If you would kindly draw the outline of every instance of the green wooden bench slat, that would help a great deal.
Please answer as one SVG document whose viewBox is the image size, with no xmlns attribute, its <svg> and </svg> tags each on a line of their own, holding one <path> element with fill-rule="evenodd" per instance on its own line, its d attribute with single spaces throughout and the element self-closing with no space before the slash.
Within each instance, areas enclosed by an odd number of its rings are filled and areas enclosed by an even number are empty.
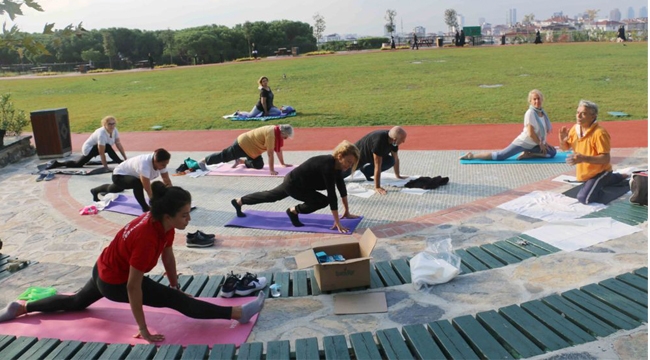
<svg viewBox="0 0 650 360">
<path fill-rule="evenodd" d="M 153 358 L 153 360 L 176 360 L 180 359 L 181 355 L 183 352 L 183 347 L 179 345 L 172 345 L 169 344 L 160 346 L 157 351 L 155 356 Z"/>
<path fill-rule="evenodd" d="M 359 333 L 354 333 L 349 335 L 351 346 L 356 360 L 366 360 L 381 359 L 381 355 L 373 337 L 372 333 L 368 332 L 363 332 Z"/>
<path fill-rule="evenodd" d="M 393 269 L 389 261 L 383 261 L 374 263 L 374 265 L 383 281 L 387 286 L 392 286 L 401 285 L 402 282 L 397 275 Z"/>
<path fill-rule="evenodd" d="M 208 281 L 209 277 L 206 275 L 195 275 L 192 280 L 189 284 L 183 291 L 186 293 L 191 295 L 195 297 L 199 296 L 200 293 Z"/>
<path fill-rule="evenodd" d="M 488 267 L 468 253 L 468 252 L 462 249 L 459 249 L 454 251 L 461 259 L 464 264 L 473 272 L 485 270 L 488 270 Z"/>
<path fill-rule="evenodd" d="M 107 344 L 102 342 L 86 342 L 72 358 L 74 360 L 80 360 L 97 359 L 102 352 L 107 348 Z"/>
<path fill-rule="evenodd" d="M 237 355 L 237 360 L 245 359 L 248 360 L 261 360 L 263 357 L 263 342 L 253 342 L 251 343 L 244 343 L 240 345 L 239 351 Z"/>
<path fill-rule="evenodd" d="M 575 289 L 564 292 L 560 295 L 570 301 L 616 329 L 621 329 L 630 330 L 640 325 L 640 323 L 599 300 L 598 300 L 584 292 Z"/>
<path fill-rule="evenodd" d="M 528 301 L 519 305 L 542 323 L 551 329 L 557 334 L 573 345 L 581 344 L 587 342 L 594 341 L 595 337 L 585 331 L 567 319 L 563 317 L 545 304 L 538 300 Z"/>
<path fill-rule="evenodd" d="M 163 285 L 168 286 L 169 286 L 170 283 L 168 278 L 166 277 L 168 276 L 160 275 L 163 276 L 158 282 Z"/>
<path fill-rule="evenodd" d="M 623 282 L 647 293 L 648 291 L 648 280 L 639 276 L 630 273 L 626 273 L 618 276 L 615 278 Z"/>
<path fill-rule="evenodd" d="M 178 282 L 181 287 L 181 290 L 185 291 L 193 280 L 194 276 L 192 275 L 180 275 L 178 278 Z"/>
<path fill-rule="evenodd" d="M 236 350 L 236 346 L 233 344 L 215 344 L 212 348 L 209 355 L 208 360 L 230 360 L 234 359 Z"/>
<path fill-rule="evenodd" d="M 524 250 L 532 254 L 537 257 L 542 256 L 548 255 L 549 252 L 530 243 L 529 242 L 526 246 L 524 240 L 517 237 L 513 237 L 505 240 L 507 242 L 517 247 L 522 250 Z"/>
<path fill-rule="evenodd" d="M 10 335 L 4 335 L 0 336 L 0 350 L 4 349 L 7 346 L 16 339 L 16 336 Z"/>
<path fill-rule="evenodd" d="M 0 359 L 7 360 L 12 360 L 17 359 L 23 354 L 28 351 L 28 349 L 39 340 L 35 337 L 22 336 L 17 338 L 6 346 L 3 350 L 0 351 Z"/>
<path fill-rule="evenodd" d="M 493 359 L 513 359 L 512 355 L 493 337 L 488 332 L 475 318 L 470 315 L 466 315 L 452 319 L 452 323 L 468 342 L 472 349 L 483 358 Z"/>
<path fill-rule="evenodd" d="M 479 247 L 471 247 L 464 249 L 469 253 L 483 263 L 489 268 L 492 269 L 496 268 L 503 267 L 505 264 L 495 258 L 487 252 Z"/>
<path fill-rule="evenodd" d="M 518 358 L 526 358 L 542 354 L 544 351 L 528 338 L 514 327 L 510 322 L 493 310 L 476 313 L 476 320 L 480 323 L 507 349 Z"/>
<path fill-rule="evenodd" d="M 378 273 L 378 270 L 374 268 L 376 267 L 371 266 L 370 269 L 371 286 L 369 286 L 373 289 L 386 287 L 385 286 L 385 285 L 381 279 L 381 278 Z"/>
<path fill-rule="evenodd" d="M 410 351 L 398 329 L 394 328 L 389 328 L 391 329 L 379 330 L 375 333 L 380 344 L 384 354 L 384 358 L 391 360 L 410 360 L 414 359 Z"/>
<path fill-rule="evenodd" d="M 410 267 L 405 258 L 398 259 L 392 260 L 390 262 L 394 269 L 398 277 L 403 284 L 412 282 L 411 275 Z"/>
<path fill-rule="evenodd" d="M 131 350 L 131 346 L 128 344 L 110 344 L 100 356 L 98 359 L 101 360 L 119 360 L 124 359 Z"/>
<path fill-rule="evenodd" d="M 538 346 L 545 351 L 553 351 L 571 346 L 570 344 L 537 320 L 523 309 L 515 305 L 499 308 L 499 314 L 506 319 Z"/>
<path fill-rule="evenodd" d="M 131 349 L 125 360 L 147 360 L 151 359 L 155 356 L 157 349 L 156 345 L 152 344 L 135 344 Z"/>
<path fill-rule="evenodd" d="M 292 280 L 293 292 L 293 296 L 295 297 L 308 296 L 309 294 L 308 281 L 309 275 L 307 271 L 303 270 L 301 271 L 296 271 L 292 273 L 293 278 Z"/>
<path fill-rule="evenodd" d="M 587 293 L 610 305 L 614 308 L 638 321 L 647 322 L 648 318 L 648 312 L 647 308 L 612 291 L 602 286 L 595 284 L 589 284 L 581 288 L 582 291 Z"/>
<path fill-rule="evenodd" d="M 523 260 L 534 257 L 536 256 L 531 253 L 507 241 L 503 240 L 492 244 L 493 245 L 505 251 L 518 259 Z"/>
<path fill-rule="evenodd" d="M 41 360 L 43 359 L 58 346 L 62 342 L 58 339 L 50 338 L 42 338 L 34 344 L 24 353 L 17 359 L 22 360 Z"/>
<path fill-rule="evenodd" d="M 274 283 L 278 284 L 281 286 L 280 291 L 280 296 L 284 298 L 289 297 L 290 293 L 290 273 L 288 272 L 278 272 L 280 273 L 275 273 L 273 279 Z"/>
<path fill-rule="evenodd" d="M 558 295 L 552 295 L 541 299 L 541 301 L 561 314 L 566 318 L 592 335 L 602 337 L 607 336 L 617 331 L 616 329 L 595 317 L 585 310 L 574 304 L 568 300 Z"/>
<path fill-rule="evenodd" d="M 190 360 L 205 359 L 209 353 L 209 349 L 208 345 L 188 345 L 184 350 L 181 356 L 181 360 Z"/>
<path fill-rule="evenodd" d="M 646 279 L 648 279 L 648 268 L 646 267 L 642 268 L 641 268 L 634 271 L 635 274 L 640 276 Z"/>
<path fill-rule="evenodd" d="M 167 344 L 159 347 L 157 352 L 153 359 L 154 360 L 175 360 L 179 359 L 182 353 L 183 349 L 182 345 L 172 344 Z"/>
<path fill-rule="evenodd" d="M 444 359 L 445 357 L 442 351 L 438 346 L 425 327 L 420 324 L 415 324 L 411 325 L 406 325 L 402 327 L 402 334 L 411 351 L 417 359 Z"/>
<path fill-rule="evenodd" d="M 325 359 L 330 360 L 349 360 L 350 356 L 348 348 L 345 337 L 342 335 L 331 335 L 323 337 L 323 346 L 325 355 Z"/>
<path fill-rule="evenodd" d="M 309 285 L 311 292 L 312 295 L 320 295 L 321 293 L 320 289 L 316 280 L 313 270 L 309 270 L 308 274 L 309 278 Z M 371 273 L 372 275 L 372 270 Z"/>
<path fill-rule="evenodd" d="M 481 249 L 500 261 L 501 262 L 509 265 L 521 262 L 521 259 L 518 258 L 505 251 L 498 247 L 493 244 L 488 244 L 480 246 Z"/>
<path fill-rule="evenodd" d="M 543 249 L 549 252 L 550 253 L 554 253 L 559 252 L 562 250 L 552 245 L 525 234 L 521 233 L 523 234 L 518 235 L 518 237 Z"/>
<path fill-rule="evenodd" d="M 602 281 L 598 284 L 630 300 L 647 308 L 648 306 L 648 295 L 646 292 L 639 290 L 628 284 L 619 280 L 615 279 L 609 279 Z"/>
<path fill-rule="evenodd" d="M 271 341 L 267 343 L 266 360 L 290 360 L 290 344 L 289 340 L 282 340 L 280 341 Z"/>
<path fill-rule="evenodd" d="M 609 217 L 615 220 L 624 223 L 628 225 L 635 226 L 642 222 L 637 219 L 632 218 L 626 215 L 619 214 L 615 212 L 607 212 L 607 213 L 600 215 L 603 216 Z"/>
<path fill-rule="evenodd" d="M 258 292 L 251 294 L 251 296 L 255 296 L 259 294 L 259 292 L 265 293 L 264 294 L 266 298 L 270 298 L 270 285 L 275 282 L 274 276 L 273 272 L 268 271 L 266 272 L 262 272 L 256 275 L 259 277 L 265 277 L 267 281 L 267 286 L 266 286 Z M 286 289 L 285 289 L 284 285 L 282 290 L 281 288 L 281 296 L 285 296 L 284 294 L 286 293 L 288 297 L 289 290 L 288 283 Z"/>
<path fill-rule="evenodd" d="M 149 278 L 156 282 L 158 282 L 162 281 L 165 277 L 164 275 L 160 274 L 156 274 L 154 275 L 149 275 Z"/>
<path fill-rule="evenodd" d="M 468 360 L 479 359 L 478 355 L 473 351 L 471 347 L 448 320 L 440 320 L 426 324 L 428 329 L 447 357 L 453 359 L 464 359 Z"/>
<path fill-rule="evenodd" d="M 60 359 L 69 359 L 81 349 L 84 342 L 71 340 L 67 340 L 62 342 L 51 352 L 43 359 L 49 360 Z"/>
<path fill-rule="evenodd" d="M 643 207 L 631 206 L 621 206 L 622 203 L 617 203 L 611 205 L 607 208 L 600 211 L 601 212 L 600 217 L 616 217 L 621 219 L 633 221 L 636 225 L 648 220 L 647 207 L 644 213 Z"/>
<path fill-rule="evenodd" d="M 318 359 L 320 358 L 318 345 L 318 341 L 316 337 L 297 339 L 295 342 L 295 354 L 296 360 L 307 360 Z"/>
<path fill-rule="evenodd" d="M 460 268 L 460 274 L 468 274 L 474 272 L 461 261 Z"/>
<path fill-rule="evenodd" d="M 201 291 L 198 297 L 216 297 L 220 288 L 220 287 L 223 282 L 225 276 L 220 275 L 216 276 L 210 276 L 208 280 Z"/>
</svg>

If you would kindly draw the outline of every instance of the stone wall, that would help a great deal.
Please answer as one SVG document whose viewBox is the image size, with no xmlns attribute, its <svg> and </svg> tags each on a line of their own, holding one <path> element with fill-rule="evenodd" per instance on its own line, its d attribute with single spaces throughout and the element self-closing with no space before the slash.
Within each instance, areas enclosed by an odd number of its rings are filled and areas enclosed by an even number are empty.
<svg viewBox="0 0 650 360">
<path fill-rule="evenodd" d="M 31 144 L 30 139 L 33 137 L 28 135 L 27 136 L 7 137 L 3 138 L 3 146 L 0 150 L 0 168 L 12 163 L 16 162 L 26 157 L 34 156 L 35 152 L 35 148 Z"/>
</svg>

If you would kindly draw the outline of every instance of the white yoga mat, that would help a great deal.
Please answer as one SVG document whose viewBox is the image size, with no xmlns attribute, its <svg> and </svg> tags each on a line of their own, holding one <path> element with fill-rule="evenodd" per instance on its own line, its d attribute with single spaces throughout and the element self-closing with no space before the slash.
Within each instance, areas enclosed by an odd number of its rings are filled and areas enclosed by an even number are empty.
<svg viewBox="0 0 650 360">
<path fill-rule="evenodd" d="M 587 219 L 577 219 L 569 221 L 563 221 L 551 222 L 538 228 L 523 233 L 552 245 L 565 251 L 573 251 L 627 235 L 632 234 L 641 230 L 640 228 L 622 223 L 609 218 L 591 218 Z"/>
<path fill-rule="evenodd" d="M 551 180 L 557 182 L 559 182 L 575 186 L 582 184 L 583 183 L 576 180 L 578 179 L 574 176 L 568 175 L 561 175 Z"/>
<path fill-rule="evenodd" d="M 411 175 L 404 179 L 398 179 L 395 175 L 393 170 L 390 169 L 381 173 L 381 183 L 382 187 L 385 186 L 403 187 L 408 181 L 416 179 L 420 177 L 420 175 Z M 345 182 L 359 182 L 363 184 L 373 184 L 373 181 L 366 181 L 365 177 L 361 171 L 356 170 L 354 174 L 345 178 Z M 407 176 L 406 174 L 401 176 Z"/>
<path fill-rule="evenodd" d="M 558 193 L 539 191 L 534 191 L 530 193 L 500 205 L 497 207 L 499 208 L 513 212 L 517 214 L 539 219 L 546 221 L 560 221 L 579 218 L 592 212 L 606 208 L 606 205 L 596 203 L 587 205 L 581 204 L 577 200 Z"/>
</svg>

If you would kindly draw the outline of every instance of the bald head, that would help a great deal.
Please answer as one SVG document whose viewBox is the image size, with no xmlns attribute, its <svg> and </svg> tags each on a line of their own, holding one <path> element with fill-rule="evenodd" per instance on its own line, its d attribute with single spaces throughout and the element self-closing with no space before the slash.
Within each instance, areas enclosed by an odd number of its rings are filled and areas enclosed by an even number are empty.
<svg viewBox="0 0 650 360">
<path fill-rule="evenodd" d="M 400 126 L 396 126 L 390 129 L 388 134 L 392 144 L 394 144 L 398 146 L 403 143 L 405 142 L 407 135 L 406 131 L 401 127 Z"/>
</svg>

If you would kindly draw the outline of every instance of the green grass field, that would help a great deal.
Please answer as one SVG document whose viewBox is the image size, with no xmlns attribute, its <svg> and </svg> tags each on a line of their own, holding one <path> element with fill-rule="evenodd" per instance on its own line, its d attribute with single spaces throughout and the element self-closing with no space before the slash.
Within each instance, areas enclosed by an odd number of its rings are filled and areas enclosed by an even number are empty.
<svg viewBox="0 0 650 360">
<path fill-rule="evenodd" d="M 221 116 L 239 109 L 249 111 L 258 99 L 257 80 L 262 74 L 269 77 L 277 105 L 293 105 L 300 115 L 287 121 L 298 127 L 504 123 L 521 122 L 527 106 L 527 92 L 536 87 L 547 97 L 544 106 L 552 121 L 573 121 L 577 102 L 583 98 L 597 102 L 601 110 L 601 120 L 614 120 L 607 111 L 622 111 L 630 114 L 629 119 L 646 119 L 648 106 L 648 44 L 573 43 L 556 44 L 433 49 L 416 51 L 386 51 L 280 59 L 269 58 L 262 61 L 148 71 L 134 71 L 77 76 L 0 79 L 0 92 L 11 92 L 17 108 L 29 111 L 63 107 L 68 108 L 73 132 L 88 132 L 98 128 L 101 117 L 111 114 L 117 117 L 120 131 L 148 130 L 155 125 L 163 125 L 165 130 L 252 128 L 260 123 L 223 120 Z M 503 85 L 484 88 L 479 85 Z"/>
</svg>

